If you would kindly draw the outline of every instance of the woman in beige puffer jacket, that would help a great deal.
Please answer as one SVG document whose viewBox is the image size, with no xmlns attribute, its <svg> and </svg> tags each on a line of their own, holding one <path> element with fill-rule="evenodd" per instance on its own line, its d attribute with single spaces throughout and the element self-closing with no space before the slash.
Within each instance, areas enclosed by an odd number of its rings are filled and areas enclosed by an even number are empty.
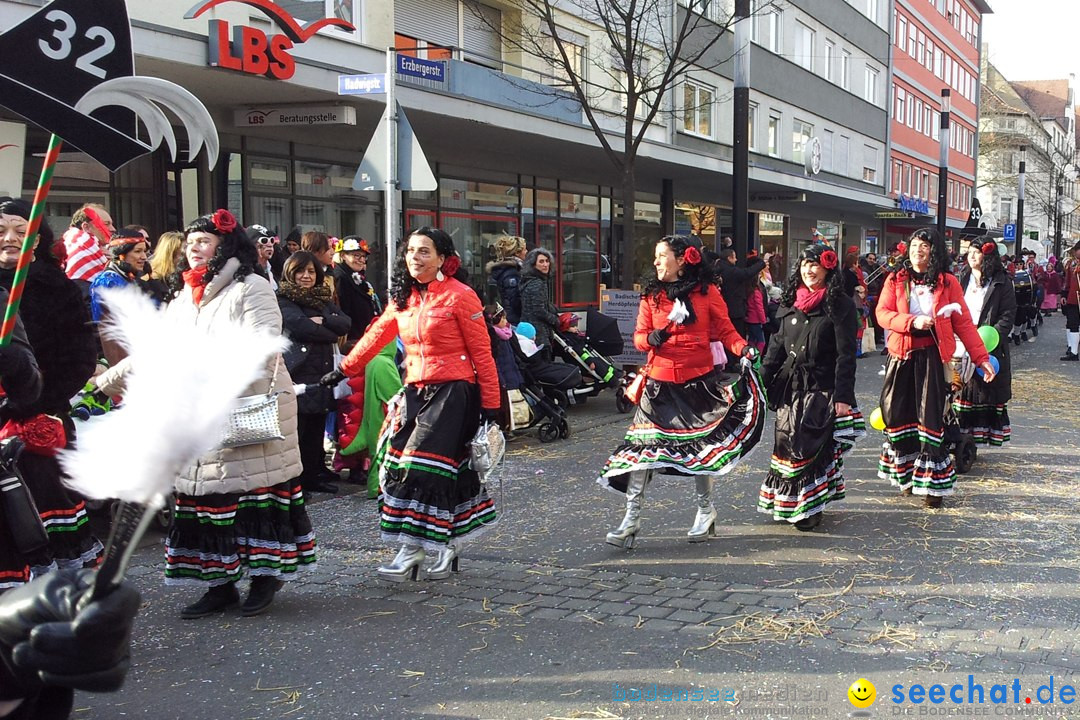
<svg viewBox="0 0 1080 720">
<path fill-rule="evenodd" d="M 213 450 L 177 477 L 174 521 L 166 540 L 166 584 L 209 587 L 203 598 L 181 610 L 181 618 L 196 619 L 225 609 L 240 601 L 236 585 L 246 565 L 252 578 L 250 594 L 241 607 L 242 615 L 255 615 L 267 610 L 283 580 L 292 579 L 298 571 L 315 566 L 315 541 L 298 478 L 301 472 L 296 423 L 297 404 L 289 374 L 279 354 L 268 362 L 264 375 L 243 392 L 242 396 L 268 393 L 273 374 L 283 440 Z M 183 273 L 184 289 L 165 311 L 171 316 L 186 317 L 209 331 L 237 323 L 280 334 L 282 321 L 277 299 L 267 280 L 255 270 L 256 250 L 229 212 L 221 210 L 193 221 L 185 231 L 185 255 L 189 269 Z M 126 359 L 97 378 L 98 388 L 111 395 L 121 393 L 130 365 Z"/>
</svg>

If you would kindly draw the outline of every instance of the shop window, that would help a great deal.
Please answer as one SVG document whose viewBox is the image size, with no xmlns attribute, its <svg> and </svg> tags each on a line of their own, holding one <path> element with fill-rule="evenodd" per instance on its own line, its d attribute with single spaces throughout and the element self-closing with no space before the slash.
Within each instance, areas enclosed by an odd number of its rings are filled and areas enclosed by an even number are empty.
<svg viewBox="0 0 1080 720">
<path fill-rule="evenodd" d="M 501 235 L 519 235 L 519 224 L 517 216 L 454 212 L 441 212 L 439 227 L 448 233 L 452 238 L 462 263 L 469 276 L 469 284 L 475 288 L 484 296 L 486 283 L 485 268 L 486 263 L 495 259 L 494 242 Z"/>
<path fill-rule="evenodd" d="M 267 189 L 286 193 L 291 192 L 291 184 L 289 174 L 289 161 L 283 159 L 251 158 L 249 162 L 248 171 L 249 186 L 253 189 Z"/>
<path fill-rule="evenodd" d="M 442 209 L 501 213 L 517 213 L 520 202 L 519 188 L 515 185 L 472 181 L 448 178 L 442 178 L 439 184 L 439 196 Z"/>
<path fill-rule="evenodd" d="M 313 197 L 339 197 L 345 195 L 359 194 L 352 190 L 352 182 L 356 172 L 356 167 L 330 164 L 328 163 L 297 160 L 294 165 L 294 172 L 295 194 Z"/>
</svg>

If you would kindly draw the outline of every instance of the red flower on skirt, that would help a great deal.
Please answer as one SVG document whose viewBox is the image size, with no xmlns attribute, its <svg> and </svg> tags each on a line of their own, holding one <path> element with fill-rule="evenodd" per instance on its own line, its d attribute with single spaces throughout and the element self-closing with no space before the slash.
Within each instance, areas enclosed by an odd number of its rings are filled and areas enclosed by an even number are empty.
<svg viewBox="0 0 1080 720">
<path fill-rule="evenodd" d="M 55 456 L 59 450 L 66 446 L 66 434 L 62 423 L 58 418 L 43 414 L 39 414 L 22 421 L 9 420 L 0 430 L 0 440 L 18 436 L 25 445 L 26 451 L 40 455 Z"/>
</svg>

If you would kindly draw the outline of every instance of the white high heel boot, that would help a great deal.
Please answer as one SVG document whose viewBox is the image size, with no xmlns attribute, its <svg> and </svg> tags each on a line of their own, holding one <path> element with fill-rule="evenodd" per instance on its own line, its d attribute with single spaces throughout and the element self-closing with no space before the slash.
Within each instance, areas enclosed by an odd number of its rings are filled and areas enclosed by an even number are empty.
<svg viewBox="0 0 1080 720">
<path fill-rule="evenodd" d="M 645 487 L 651 477 L 651 471 L 643 470 L 630 472 L 626 494 L 626 512 L 620 526 L 606 535 L 606 543 L 625 548 L 632 548 L 637 534 L 640 529 L 640 520 Z"/>
<path fill-rule="evenodd" d="M 426 554 L 422 547 L 416 546 L 403 545 L 390 565 L 378 567 L 377 572 L 380 578 L 393 582 L 403 582 L 411 576 L 411 580 L 417 580 L 421 571 L 421 566 Z"/>
<path fill-rule="evenodd" d="M 717 514 L 711 500 L 713 481 L 712 476 L 695 476 L 695 492 L 697 503 L 697 513 L 692 527 L 687 534 L 689 542 L 693 543 L 706 541 L 710 535 L 715 536 L 715 525 Z"/>
</svg>

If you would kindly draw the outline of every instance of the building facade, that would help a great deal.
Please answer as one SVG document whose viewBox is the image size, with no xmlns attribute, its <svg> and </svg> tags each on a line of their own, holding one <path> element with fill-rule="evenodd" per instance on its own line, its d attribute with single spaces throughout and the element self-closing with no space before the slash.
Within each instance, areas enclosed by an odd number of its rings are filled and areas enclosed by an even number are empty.
<svg viewBox="0 0 1080 720">
<path fill-rule="evenodd" d="M 946 228 L 957 229 L 963 227 L 967 220 L 975 193 L 978 147 L 981 36 L 982 16 L 992 10 L 984 0 L 894 0 L 891 91 L 892 105 L 888 193 L 910 218 L 888 222 L 886 229 L 890 244 L 897 242 L 916 225 L 936 224 L 939 188 L 941 90 L 948 88 L 951 94 L 950 113 Z"/>
</svg>

